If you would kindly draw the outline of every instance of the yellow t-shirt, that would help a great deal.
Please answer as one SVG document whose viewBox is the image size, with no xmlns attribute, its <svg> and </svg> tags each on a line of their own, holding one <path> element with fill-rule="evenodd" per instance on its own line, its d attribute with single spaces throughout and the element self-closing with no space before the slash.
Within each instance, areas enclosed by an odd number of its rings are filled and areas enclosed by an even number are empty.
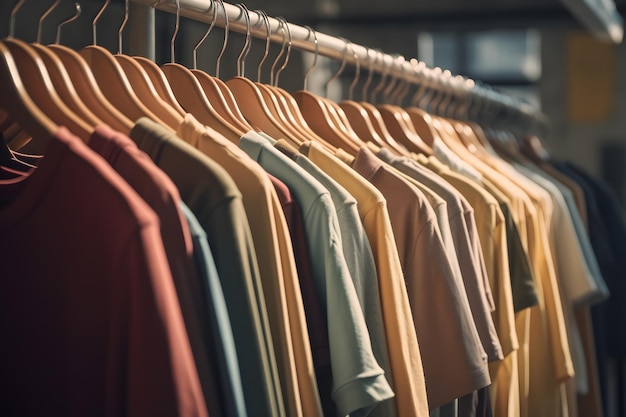
<svg viewBox="0 0 626 417">
<path fill-rule="evenodd" d="M 546 196 L 539 192 L 530 184 L 516 175 L 499 162 L 490 161 L 499 168 L 497 170 L 485 163 L 482 158 L 489 160 L 489 156 L 484 154 L 479 158 L 460 144 L 454 130 L 444 129 L 442 138 L 452 150 L 477 169 L 500 189 L 504 193 L 511 197 L 526 199 L 529 251 L 538 285 L 540 304 L 530 309 L 530 323 L 524 323 L 521 316 L 519 326 L 530 330 L 529 357 L 520 356 L 520 364 L 527 368 L 521 371 L 528 371 L 528 381 L 520 371 L 520 380 L 522 416 L 547 416 L 560 415 L 562 406 L 562 382 L 573 376 L 573 367 L 561 300 L 549 243 L 546 221 L 550 219 L 552 207 L 550 202 L 546 202 Z M 528 397 L 525 401 L 526 389 Z"/>
</svg>

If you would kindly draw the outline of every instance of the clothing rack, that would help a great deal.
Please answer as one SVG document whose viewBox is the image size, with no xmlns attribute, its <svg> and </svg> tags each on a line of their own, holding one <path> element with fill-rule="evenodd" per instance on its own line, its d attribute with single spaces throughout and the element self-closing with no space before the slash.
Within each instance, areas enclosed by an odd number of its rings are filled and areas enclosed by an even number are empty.
<svg viewBox="0 0 626 417">
<path fill-rule="evenodd" d="M 408 60 L 404 57 L 385 53 L 378 53 L 372 49 L 292 23 L 287 23 L 286 32 L 291 34 L 291 46 L 296 49 L 343 61 L 347 64 L 370 69 L 375 72 L 408 82 L 413 85 L 424 86 L 432 92 L 441 93 L 450 100 L 459 100 L 463 103 L 455 107 L 465 109 L 462 114 L 455 113 L 457 117 L 501 127 L 514 127 L 526 131 L 536 131 L 546 129 L 546 117 L 535 107 L 521 100 L 499 92 L 488 86 L 462 76 L 453 76 L 450 72 L 439 69 L 430 69 L 415 59 Z M 209 24 L 214 20 L 214 14 L 217 10 L 215 25 L 224 28 L 224 13 L 227 17 L 230 31 L 244 34 L 248 33 L 255 38 L 267 39 L 267 25 L 262 15 L 256 11 L 248 11 L 249 23 L 243 8 L 224 2 L 224 11 L 219 3 L 212 7 L 214 0 L 162 0 L 157 3 L 155 0 L 129 0 L 134 3 Z M 279 19 L 268 16 L 271 42 L 285 43 L 285 32 Z M 468 111 L 470 105 L 480 110 Z M 154 14 L 146 13 L 150 18 L 154 20 Z M 139 30 L 135 24 L 135 30 Z"/>
</svg>

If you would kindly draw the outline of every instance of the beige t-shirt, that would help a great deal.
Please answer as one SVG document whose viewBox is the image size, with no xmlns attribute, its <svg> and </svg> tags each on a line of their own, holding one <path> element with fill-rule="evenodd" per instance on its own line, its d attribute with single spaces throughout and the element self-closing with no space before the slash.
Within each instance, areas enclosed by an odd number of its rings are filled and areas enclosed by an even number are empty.
<svg viewBox="0 0 626 417">
<path fill-rule="evenodd" d="M 423 193 L 373 154 L 367 147 L 362 147 L 352 163 L 352 168 L 381 191 L 388 203 L 389 216 L 407 287 L 417 335 L 419 339 L 430 408 L 437 407 L 490 384 L 486 355 L 477 330 L 462 279 L 454 272 L 442 241 L 435 214 Z"/>
</svg>

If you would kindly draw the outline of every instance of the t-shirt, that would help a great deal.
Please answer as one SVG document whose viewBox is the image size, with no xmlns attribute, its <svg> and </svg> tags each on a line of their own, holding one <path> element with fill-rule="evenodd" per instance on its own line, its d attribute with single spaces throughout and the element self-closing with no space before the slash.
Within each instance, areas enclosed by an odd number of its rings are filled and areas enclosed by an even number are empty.
<svg viewBox="0 0 626 417">
<path fill-rule="evenodd" d="M 271 370 L 277 368 L 268 321 L 264 295 L 249 227 L 239 191 L 232 179 L 218 164 L 180 139 L 173 133 L 147 118 L 141 118 L 130 131 L 130 137 L 172 180 L 179 190 L 182 199 L 192 211 L 206 232 L 225 296 L 234 336 L 240 368 L 245 370 L 242 377 L 246 406 L 252 416 L 256 412 L 265 415 L 284 415 L 279 386 Z"/>
<path fill-rule="evenodd" d="M 318 390 L 324 415 L 337 415 L 336 406 L 331 396 L 332 392 L 332 376 L 328 338 L 328 327 L 325 313 L 322 308 L 315 286 L 312 269 L 312 261 L 309 254 L 308 245 L 301 209 L 298 203 L 293 197 L 289 189 L 282 181 L 271 175 L 267 174 L 275 189 L 281 205 L 289 231 L 290 242 L 293 247 L 306 319 Z"/>
<path fill-rule="evenodd" d="M 226 303 L 219 277 L 205 232 L 194 215 L 184 202 L 180 201 L 179 206 L 188 224 L 193 244 L 193 257 L 198 273 L 202 280 L 206 299 L 211 332 L 213 336 L 220 378 L 220 390 L 224 404 L 225 413 L 229 416 L 246 416 L 247 414 L 239 364 L 236 354 L 236 348 Z"/>
<path fill-rule="evenodd" d="M 239 146 L 265 169 L 288 186 L 302 207 L 311 258 L 315 260 L 312 265 L 317 291 L 328 319 L 330 352 L 333 377 L 333 396 L 340 414 L 365 415 L 378 403 L 392 397 L 393 393 L 384 377 L 384 373 L 374 358 L 367 328 L 343 254 L 338 223 L 334 206 L 327 190 L 296 164 L 272 146 L 268 140 L 254 132 L 249 132 L 241 138 Z"/>
<path fill-rule="evenodd" d="M 200 124 L 191 114 L 187 114 L 177 130 L 181 138 L 211 158 L 226 170 L 240 190 L 254 246 L 266 304 L 278 369 L 278 378 L 287 413 L 290 417 L 304 415 L 322 415 L 313 377 L 306 369 L 312 369 L 313 365 L 306 328 L 306 322 L 299 293 L 287 296 L 296 285 L 297 275 L 293 250 L 280 252 L 277 224 L 285 219 L 275 217 L 274 207 L 279 205 L 275 190 L 263 169 L 234 144 L 211 129 Z M 289 297 L 296 302 L 290 304 Z"/>
<path fill-rule="evenodd" d="M 433 211 L 423 195 L 413 186 L 390 169 L 367 148 L 363 146 L 352 163 L 353 169 L 380 190 L 387 200 L 390 219 L 407 287 L 417 335 L 419 339 L 430 407 L 436 407 L 490 384 L 487 363 L 487 357 L 479 338 L 461 277 L 455 275 L 446 254 Z M 454 381 L 448 377 L 455 374 Z"/>
<path fill-rule="evenodd" d="M 378 154 L 380 158 L 408 176 L 430 188 L 447 202 L 447 221 L 450 226 L 457 262 L 471 308 L 472 316 L 476 325 L 483 347 L 488 356 L 489 361 L 499 360 L 503 358 L 502 348 L 491 316 L 491 311 L 495 308 L 491 294 L 490 284 L 485 272 L 482 250 L 474 246 L 478 242 L 473 242 L 470 236 L 470 229 L 466 221 L 466 211 L 471 224 L 471 234 L 478 240 L 473 218 L 473 209 L 464 205 L 469 205 L 459 193 L 430 171 L 407 158 L 398 158 L 383 149 Z"/>
<path fill-rule="evenodd" d="M 591 302 L 598 297 L 603 297 L 602 292 L 596 285 L 584 256 L 570 213 L 562 193 L 554 184 L 540 175 L 521 165 L 515 164 L 514 167 L 522 173 L 532 179 L 547 190 L 553 198 L 554 204 L 554 210 L 552 218 L 551 233 L 553 237 L 550 242 L 556 265 L 563 303 L 563 309 L 568 331 L 569 343 L 572 354 L 577 389 L 581 392 L 588 392 L 587 370 L 581 336 L 574 315 L 574 305 L 581 302 Z"/>
<path fill-rule="evenodd" d="M 44 156 L 36 170 L 22 180 L 0 183 L 0 257 L 2 261 L 0 291 L 0 326 L 3 336 L 0 352 L 2 372 L 0 410 L 1 415 L 127 416 L 208 416 L 201 387 L 164 248 L 156 214 L 108 164 L 65 128 L 60 128 L 47 144 Z"/>
<path fill-rule="evenodd" d="M 512 242 L 517 242 L 519 253 L 525 255 L 519 237 L 515 240 L 511 241 L 512 237 L 505 226 L 505 216 L 496 199 L 473 180 L 454 172 L 434 158 L 420 157 L 418 161 L 439 174 L 462 193 L 473 207 L 487 272 L 495 301 L 494 322 L 505 357 L 503 361 L 489 364 L 492 383 L 489 388 L 492 408 L 495 414 L 513 417 L 519 415 L 519 392 L 517 350 L 519 346 L 514 314 L 516 298 L 512 288 L 516 279 L 529 280 L 532 284 L 532 275 L 519 273 L 529 271 L 527 256 L 522 257 L 527 262 L 516 267 L 515 258 L 511 257 Z M 507 221 L 515 227 L 510 216 Z M 526 266 L 526 271 L 520 268 Z M 536 302 L 536 291 L 534 295 Z"/>
<path fill-rule="evenodd" d="M 548 195 L 535 184 L 524 178 L 511 167 L 491 154 L 484 153 L 479 157 L 460 144 L 452 127 L 446 142 L 452 150 L 477 169 L 502 192 L 508 195 L 520 219 L 522 213 L 526 213 L 528 249 L 539 290 L 540 305 L 531 309 L 528 315 L 529 323 L 524 322 L 524 315 L 517 314 L 518 336 L 522 345 L 520 352 L 520 388 L 522 415 L 552 415 L 560 410 L 562 397 L 561 382 L 573 376 L 573 368 L 559 291 L 547 233 L 546 224 L 551 218 L 552 204 Z"/>
<path fill-rule="evenodd" d="M 140 196 L 155 212 L 159 218 L 162 238 L 177 292 L 208 409 L 211 414 L 224 414 L 223 408 L 215 379 L 217 374 L 215 370 L 217 359 L 213 348 L 214 342 L 210 333 L 209 317 L 204 296 L 204 283 L 200 281 L 193 263 L 193 250 L 189 228 L 178 205 L 180 198 L 178 191 L 171 181 L 150 159 L 146 154 L 140 151 L 132 140 L 123 134 L 115 131 L 107 126 L 98 126 L 90 138 L 89 146 L 106 160 L 133 188 Z"/>
<path fill-rule="evenodd" d="M 358 202 L 359 215 L 362 221 L 375 258 L 382 309 L 386 333 L 387 346 L 390 358 L 394 391 L 396 395 L 396 409 L 399 417 L 418 416 L 423 417 L 428 416 L 428 404 L 420 351 L 415 330 L 406 288 L 386 206 L 386 201 L 380 192 L 363 178 L 315 142 L 302 145 L 301 151 L 308 155 L 309 159 L 346 189 Z"/>
<path fill-rule="evenodd" d="M 370 245 L 358 214 L 357 203 L 353 196 L 344 188 L 284 140 L 279 140 L 273 145 L 278 149 L 293 160 L 327 189 L 330 194 L 334 204 L 340 229 L 343 252 L 361 306 L 371 339 L 373 352 L 378 363 L 385 372 L 386 378 L 392 389 L 391 371 L 388 354 L 378 288 L 378 278 L 376 274 L 376 266 Z M 395 402 L 390 398 L 379 405 L 368 415 L 372 417 L 379 416 L 396 416 Z"/>
</svg>

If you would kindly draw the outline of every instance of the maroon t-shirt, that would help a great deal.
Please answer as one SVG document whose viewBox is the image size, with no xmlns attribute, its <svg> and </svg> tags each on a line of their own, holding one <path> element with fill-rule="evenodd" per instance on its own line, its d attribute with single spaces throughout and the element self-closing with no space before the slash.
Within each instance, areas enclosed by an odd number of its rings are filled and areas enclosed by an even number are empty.
<svg viewBox="0 0 626 417">
<path fill-rule="evenodd" d="M 50 143 L 37 169 L 22 181 L 0 182 L 0 335 L 0 415 L 127 416 L 208 416 L 160 233 L 158 219 L 154 212 L 108 164 L 65 128 L 60 128 Z"/>
<path fill-rule="evenodd" d="M 158 216 L 163 243 L 177 293 L 208 410 L 211 415 L 225 415 L 222 406 L 219 385 L 216 379 L 219 359 L 215 350 L 216 342 L 212 336 L 209 308 L 204 294 L 208 291 L 196 272 L 193 256 L 193 246 L 188 224 L 180 208 L 180 194 L 174 183 L 129 137 L 104 125 L 96 128 L 89 141 L 89 147 L 103 157 L 128 183 Z"/>
</svg>

